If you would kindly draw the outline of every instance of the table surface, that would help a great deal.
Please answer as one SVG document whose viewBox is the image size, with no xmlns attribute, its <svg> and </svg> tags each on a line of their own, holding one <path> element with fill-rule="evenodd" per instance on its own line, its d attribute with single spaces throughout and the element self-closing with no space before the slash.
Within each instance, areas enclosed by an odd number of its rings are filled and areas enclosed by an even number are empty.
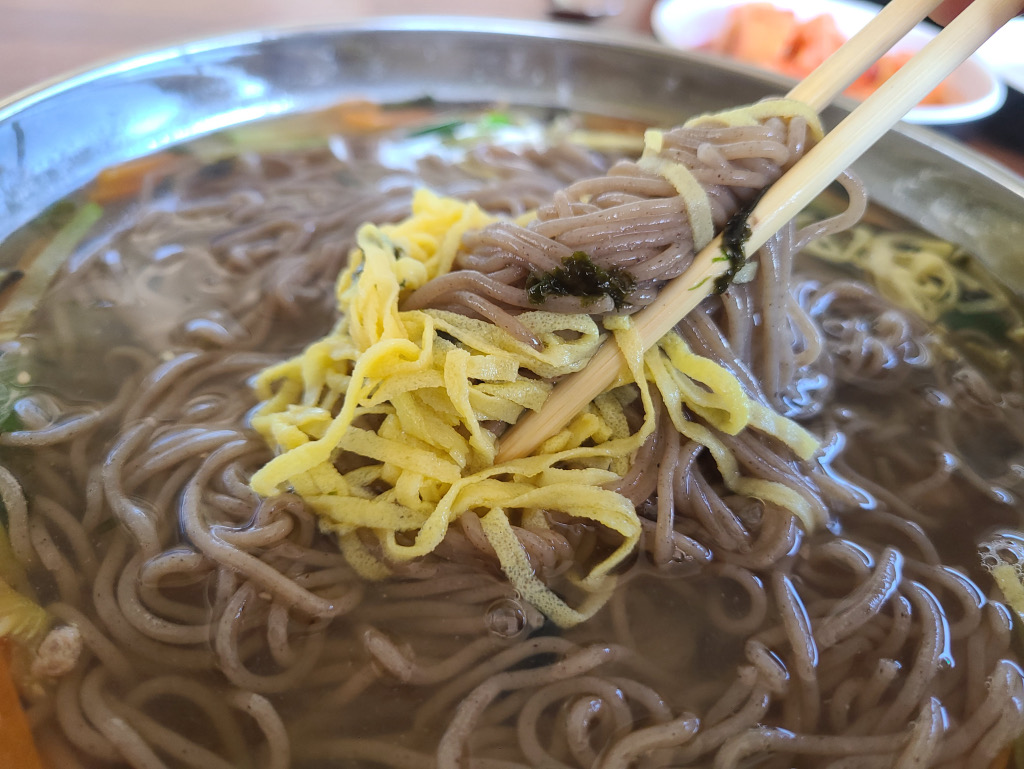
<svg viewBox="0 0 1024 769">
<path fill-rule="evenodd" d="M 546 19 L 553 0 L 174 0 L 165 4 L 150 0 L 0 0 L 0 99 L 40 83 L 95 64 L 169 44 L 241 30 L 279 26 L 343 22 L 371 16 L 436 14 L 527 19 Z M 655 0 L 561 0 L 567 3 L 600 4 L 617 8 L 617 13 L 595 23 L 603 28 L 650 35 L 650 12 Z M 1024 176 L 1024 146 L 1007 146 L 979 134 L 968 138 L 968 143 Z"/>
<path fill-rule="evenodd" d="M 275 26 L 343 22 L 372 16 L 433 14 L 530 19 L 544 19 L 550 6 L 549 0 L 173 0 L 167 3 L 150 0 L 0 0 L 0 97 L 46 80 L 98 62 L 172 43 L 234 31 Z M 601 25 L 649 32 L 649 12 L 654 0 L 618 0 L 621 11 Z"/>
</svg>

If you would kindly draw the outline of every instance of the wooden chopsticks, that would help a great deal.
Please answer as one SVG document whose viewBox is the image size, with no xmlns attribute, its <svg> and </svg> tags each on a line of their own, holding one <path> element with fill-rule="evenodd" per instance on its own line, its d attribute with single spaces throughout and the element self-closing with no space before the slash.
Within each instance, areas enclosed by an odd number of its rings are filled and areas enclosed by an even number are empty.
<svg viewBox="0 0 1024 769">
<path fill-rule="evenodd" d="M 753 210 L 748 221 L 752 232 L 743 250 L 748 257 L 823 190 L 1020 9 L 1020 0 L 976 0 L 768 189 Z M 787 95 L 819 110 L 826 106 L 897 41 L 939 5 L 939 0 L 895 0 Z M 607 340 L 584 369 L 559 381 L 540 410 L 526 414 L 500 440 L 497 463 L 526 456 L 571 421 L 575 415 L 616 380 L 624 365 L 616 345 Z M 729 263 L 715 260 L 721 255 L 721 236 L 717 237 L 695 257 L 690 269 L 663 287 L 656 301 L 632 317 L 646 351 L 706 297 Z"/>
<path fill-rule="evenodd" d="M 786 97 L 805 103 L 816 111 L 824 109 L 864 72 L 940 4 L 943 0 L 898 0 L 885 6 L 860 30 L 825 61 L 790 90 Z"/>
</svg>

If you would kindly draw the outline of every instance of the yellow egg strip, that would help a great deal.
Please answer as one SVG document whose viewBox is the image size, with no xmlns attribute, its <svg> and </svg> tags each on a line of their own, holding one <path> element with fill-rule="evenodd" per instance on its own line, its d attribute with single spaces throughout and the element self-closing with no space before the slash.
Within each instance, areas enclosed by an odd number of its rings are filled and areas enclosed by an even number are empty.
<svg viewBox="0 0 1024 769">
<path fill-rule="evenodd" d="M 881 294 L 894 303 L 915 313 L 923 319 L 933 322 L 949 311 L 962 308 L 962 282 L 968 293 L 977 285 L 975 280 L 955 267 L 951 261 L 957 250 L 947 242 L 921 235 L 877 232 L 867 225 L 860 225 L 842 235 L 818 240 L 808 246 L 805 252 L 834 263 L 848 263 L 864 271 L 869 275 Z"/>
<path fill-rule="evenodd" d="M 714 227 L 710 203 L 707 194 L 688 167 L 681 163 L 669 161 L 659 156 L 663 145 L 663 133 L 652 129 L 645 133 L 645 150 L 637 164 L 644 171 L 661 176 L 676 189 L 683 202 L 691 228 L 694 250 L 698 251 L 708 244 L 714 236 Z"/>
<path fill-rule="evenodd" d="M 1005 601 L 1022 620 L 1024 620 L 1024 541 L 1014 534 L 1009 536 L 997 536 L 991 541 L 981 543 L 979 550 L 981 565 L 991 574 Z"/>
<path fill-rule="evenodd" d="M 1004 563 L 991 567 L 991 574 L 1006 602 L 1017 614 L 1019 618 L 1024 619 L 1024 586 L 1017 570 L 1012 565 Z"/>
<path fill-rule="evenodd" d="M 818 441 L 796 424 L 776 414 L 771 419 L 769 410 L 751 401 L 734 377 L 716 363 L 692 354 L 683 340 L 672 332 L 646 355 L 647 370 L 661 393 L 667 410 L 677 430 L 684 436 L 706 447 L 712 455 L 727 487 L 733 491 L 776 504 L 798 516 L 809 532 L 826 523 L 824 512 L 798 492 L 780 483 L 741 476 L 734 454 L 708 428 L 689 419 L 685 412 L 684 406 L 724 432 L 734 435 L 747 426 L 754 426 L 790 445 L 801 458 L 809 458 L 819 447 Z"/>
<path fill-rule="evenodd" d="M 574 609 L 536 577 L 532 564 L 510 525 L 503 509 L 495 508 L 481 518 L 481 525 L 488 541 L 498 555 L 503 572 L 523 598 L 561 627 L 570 627 L 590 619 L 606 603 L 615 587 L 615 578 L 605 579 L 599 590 L 590 593 L 580 606 Z"/>
<path fill-rule="evenodd" d="M 789 121 L 796 117 L 806 120 L 810 137 L 815 141 L 820 141 L 824 135 L 824 128 L 816 111 L 803 102 L 782 98 L 771 98 L 736 109 L 696 116 L 686 122 L 686 126 L 716 125 L 735 126 L 756 126 L 771 118 L 776 117 Z"/>
<path fill-rule="evenodd" d="M 690 420 L 689 413 L 731 435 L 752 425 L 785 441 L 801 456 L 809 456 L 818 444 L 804 430 L 750 400 L 728 370 L 695 354 L 673 333 L 646 354 L 629 317 L 606 318 L 604 332 L 590 316 L 529 312 L 518 317 L 543 343 L 540 350 L 518 341 L 493 324 L 442 311 L 400 311 L 401 296 L 450 266 L 456 243 L 449 235 L 491 221 L 474 206 L 419 192 L 410 219 L 389 227 L 362 226 L 350 266 L 339 278 L 337 290 L 341 318 L 330 335 L 291 360 L 267 369 L 255 385 L 264 402 L 252 422 L 279 454 L 253 475 L 252 488 L 266 496 L 293 489 L 319 514 L 323 528 L 336 534 L 345 557 L 364 578 L 379 579 L 390 574 L 390 565 L 431 554 L 461 515 L 476 514 L 511 584 L 555 622 L 565 626 L 584 620 L 605 602 L 614 580 L 610 575 L 637 545 L 641 528 L 635 509 L 625 497 L 602 487 L 627 473 L 631 458 L 657 426 L 649 382 L 658 387 L 681 434 L 709 448 L 729 488 L 789 508 L 811 528 L 820 523 L 810 502 L 780 484 L 743 477 L 733 456 L 706 425 Z M 608 332 L 613 334 L 626 364 L 616 388 L 602 395 L 535 455 L 494 467 L 496 437 L 484 424 L 494 419 L 513 424 L 524 408 L 540 408 L 550 388 L 548 380 L 583 368 Z M 574 608 L 536 577 L 509 516 L 516 516 L 532 529 L 545 528 L 550 513 L 590 521 L 619 536 L 611 553 L 595 564 L 580 564 L 565 578 L 585 595 Z M 630 433 L 625 407 L 639 395 L 645 412 L 642 427 Z M 343 474 L 333 465 L 341 452 L 369 463 Z"/>
</svg>

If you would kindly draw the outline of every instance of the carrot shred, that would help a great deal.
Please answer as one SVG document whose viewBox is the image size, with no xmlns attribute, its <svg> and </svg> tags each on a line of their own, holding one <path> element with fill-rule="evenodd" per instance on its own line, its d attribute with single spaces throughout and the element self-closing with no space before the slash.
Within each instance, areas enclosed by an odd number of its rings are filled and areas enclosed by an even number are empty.
<svg viewBox="0 0 1024 769">
<path fill-rule="evenodd" d="M 161 152 L 139 158 L 105 169 L 98 174 L 88 195 L 92 202 L 105 204 L 135 196 L 140 193 L 146 180 L 153 176 L 163 178 L 172 173 L 181 161 L 180 156 L 169 152 Z"/>
<path fill-rule="evenodd" d="M 9 642 L 0 639 L 0 767 L 9 767 L 13 769 L 43 769 L 43 765 L 32 735 L 29 723 L 16 688 L 11 670 L 11 646 Z"/>
<path fill-rule="evenodd" d="M 429 117 L 432 113 L 428 110 L 415 107 L 386 109 L 377 103 L 363 100 L 350 100 L 334 105 L 323 112 L 343 131 L 355 133 L 376 133 L 406 126 L 414 125 Z"/>
</svg>

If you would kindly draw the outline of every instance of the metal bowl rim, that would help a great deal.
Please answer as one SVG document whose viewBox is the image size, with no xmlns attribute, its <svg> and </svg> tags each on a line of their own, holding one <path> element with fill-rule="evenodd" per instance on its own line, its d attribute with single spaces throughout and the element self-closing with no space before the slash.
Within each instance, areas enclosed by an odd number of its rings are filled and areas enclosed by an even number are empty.
<svg viewBox="0 0 1024 769">
<path fill-rule="evenodd" d="M 267 26 L 190 39 L 88 65 L 54 77 L 0 99 L 0 122 L 6 121 L 28 107 L 109 77 L 195 54 L 234 47 L 257 46 L 263 42 L 305 35 L 332 35 L 365 32 L 459 32 L 507 37 L 527 37 L 636 50 L 645 54 L 700 63 L 770 84 L 781 89 L 788 89 L 796 81 L 741 63 L 706 57 L 696 52 L 677 49 L 637 32 L 589 28 L 553 21 L 448 15 L 396 15 L 392 16 L 368 16 L 343 22 Z M 1024 178 L 998 162 L 974 149 L 925 127 L 900 123 L 893 129 L 1002 185 L 1012 194 L 1024 199 Z M 857 103 L 844 97 L 835 103 L 848 111 Z"/>
</svg>

